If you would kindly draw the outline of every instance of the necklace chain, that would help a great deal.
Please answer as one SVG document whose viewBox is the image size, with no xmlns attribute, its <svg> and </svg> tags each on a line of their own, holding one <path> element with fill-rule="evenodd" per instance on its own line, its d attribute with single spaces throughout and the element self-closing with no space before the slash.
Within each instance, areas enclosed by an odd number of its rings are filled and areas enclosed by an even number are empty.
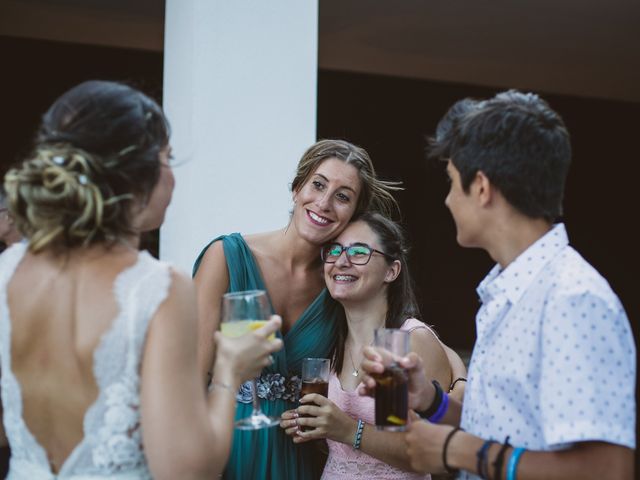
<svg viewBox="0 0 640 480">
<path fill-rule="evenodd" d="M 351 374 L 354 378 L 359 376 L 359 368 L 356 368 L 356 366 L 352 356 L 351 349 L 349 349 L 348 354 L 349 352 L 349 356 L 351 363 L 353 369 Z M 360 352 L 361 360 L 364 356 L 362 351 L 363 347 L 360 348 Z M 374 344 L 374 339 L 372 339 L 369 343 L 368 345 L 370 346 Z M 351 339 L 351 343 L 354 344 L 354 341 L 352 336 Z"/>
<path fill-rule="evenodd" d="M 359 368 L 356 368 L 355 362 L 353 360 L 352 354 L 350 348 L 349 350 L 349 356 L 352 366 L 353 370 L 351 374 L 354 378 L 359 376 Z M 361 346 L 360 353 L 361 358 L 363 358 L 362 348 Z M 373 345 L 373 339 L 369 344 L 369 346 Z"/>
<path fill-rule="evenodd" d="M 351 374 L 352 376 L 357 377 L 359 376 L 359 369 L 357 369 L 353 360 L 352 353 L 351 355 L 351 350 L 349 350 L 349 355 L 353 369 L 353 370 Z"/>
</svg>

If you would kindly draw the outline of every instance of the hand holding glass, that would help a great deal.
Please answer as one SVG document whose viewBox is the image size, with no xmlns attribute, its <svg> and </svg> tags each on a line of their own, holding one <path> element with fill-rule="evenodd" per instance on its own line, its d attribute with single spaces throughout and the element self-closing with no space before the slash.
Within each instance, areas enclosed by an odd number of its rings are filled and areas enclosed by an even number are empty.
<svg viewBox="0 0 640 480">
<path fill-rule="evenodd" d="M 323 358 L 304 358 L 302 362 L 302 384 L 300 398 L 308 394 L 315 393 L 328 398 L 328 384 L 330 372 L 330 360 Z M 311 427 L 302 427 L 302 431 L 307 431 Z M 307 417 L 311 415 L 301 414 L 301 417 Z"/>
<path fill-rule="evenodd" d="M 405 431 L 408 417 L 408 374 L 396 361 L 398 358 L 406 356 L 409 351 L 409 332 L 398 329 L 382 329 L 375 329 L 374 338 L 374 347 L 386 350 L 383 355 L 384 373 L 371 375 L 376 379 L 375 396 L 375 409 L 376 427 L 380 430 Z"/>
<path fill-rule="evenodd" d="M 228 337 L 239 337 L 262 327 L 270 317 L 272 313 L 271 305 L 265 291 L 254 290 L 252 291 L 242 291 L 224 294 L 222 302 L 221 327 L 222 334 Z M 275 426 L 279 424 L 279 419 L 275 417 L 269 417 L 261 412 L 257 391 L 256 379 L 252 383 L 253 410 L 250 416 L 237 421 L 235 425 L 238 430 L 252 430 Z"/>
</svg>

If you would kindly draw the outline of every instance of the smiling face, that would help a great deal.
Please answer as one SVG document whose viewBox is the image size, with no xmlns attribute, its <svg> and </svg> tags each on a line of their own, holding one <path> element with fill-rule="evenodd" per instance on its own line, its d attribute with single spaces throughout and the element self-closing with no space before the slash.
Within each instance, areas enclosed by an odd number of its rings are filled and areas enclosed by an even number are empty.
<svg viewBox="0 0 640 480">
<path fill-rule="evenodd" d="M 358 171 L 355 167 L 341 160 L 334 158 L 329 158 L 321 163 L 302 187 L 293 193 L 294 204 L 292 224 L 301 237 L 314 244 L 321 245 L 337 235 L 348 223 L 354 214 L 361 189 L 361 182 Z"/>
<path fill-rule="evenodd" d="M 369 300 L 380 295 L 386 296 L 387 285 L 396 279 L 400 271 L 400 262 L 396 260 L 391 261 L 379 253 L 373 253 L 368 263 L 364 265 L 353 265 L 346 256 L 346 251 L 342 253 L 335 263 L 325 263 L 324 268 L 325 282 L 332 297 L 341 303 L 349 303 Z M 334 241 L 344 246 L 359 244 L 365 244 L 376 250 L 384 251 L 378 237 L 366 222 L 360 221 L 352 222 Z"/>
</svg>

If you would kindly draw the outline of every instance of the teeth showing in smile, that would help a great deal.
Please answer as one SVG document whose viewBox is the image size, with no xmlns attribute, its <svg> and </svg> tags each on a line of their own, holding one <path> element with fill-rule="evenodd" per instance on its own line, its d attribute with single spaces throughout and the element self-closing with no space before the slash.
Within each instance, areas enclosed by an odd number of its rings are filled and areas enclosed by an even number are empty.
<svg viewBox="0 0 640 480">
<path fill-rule="evenodd" d="M 349 282 L 357 280 L 356 279 L 356 277 L 349 275 L 337 275 L 333 278 L 337 281 L 349 281 Z"/>
<path fill-rule="evenodd" d="M 322 224 L 328 224 L 329 222 L 329 220 L 325 218 L 318 215 L 311 211 L 308 211 L 310 217 L 316 222 Z"/>
</svg>

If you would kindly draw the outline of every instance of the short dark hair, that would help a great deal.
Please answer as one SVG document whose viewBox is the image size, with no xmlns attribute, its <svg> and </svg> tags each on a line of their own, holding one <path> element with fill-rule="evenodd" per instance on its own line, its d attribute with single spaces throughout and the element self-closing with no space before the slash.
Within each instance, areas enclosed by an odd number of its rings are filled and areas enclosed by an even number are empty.
<svg viewBox="0 0 640 480">
<path fill-rule="evenodd" d="M 460 174 L 463 190 L 467 192 L 477 172 L 482 171 L 510 204 L 524 214 L 532 218 L 543 218 L 551 222 L 555 221 L 561 216 L 565 182 L 571 159 L 571 149 L 568 131 L 561 117 L 538 95 L 510 90 L 483 101 L 466 99 L 454 104 L 440 122 L 435 136 L 430 141 L 430 156 L 451 161 Z"/>
<path fill-rule="evenodd" d="M 385 328 L 400 328 L 407 318 L 420 318 L 419 309 L 415 294 L 414 283 L 409 271 L 408 260 L 409 249 L 404 231 L 399 224 L 376 212 L 365 212 L 352 220 L 352 222 L 361 221 L 368 225 L 378 238 L 381 248 L 387 255 L 385 259 L 389 264 L 395 260 L 400 261 L 401 269 L 398 276 L 387 288 L 387 299 L 388 305 L 385 322 Z M 342 318 L 337 330 L 337 336 L 333 351 L 331 352 L 332 368 L 337 372 L 341 371 L 344 359 L 344 351 L 347 332 L 346 319 Z"/>
<path fill-rule="evenodd" d="M 29 238 L 31 250 L 35 252 L 48 248 L 59 252 L 78 246 L 85 246 L 95 243 L 111 243 L 133 232 L 131 206 L 135 200 L 144 202 L 151 194 L 158 180 L 161 166 L 158 153 L 168 145 L 170 132 L 167 120 L 159 105 L 140 91 L 123 84 L 105 81 L 87 81 L 72 88 L 59 97 L 44 115 L 35 142 L 34 151 L 21 165 L 9 171 L 5 177 L 5 186 L 11 210 L 19 230 Z"/>
</svg>

